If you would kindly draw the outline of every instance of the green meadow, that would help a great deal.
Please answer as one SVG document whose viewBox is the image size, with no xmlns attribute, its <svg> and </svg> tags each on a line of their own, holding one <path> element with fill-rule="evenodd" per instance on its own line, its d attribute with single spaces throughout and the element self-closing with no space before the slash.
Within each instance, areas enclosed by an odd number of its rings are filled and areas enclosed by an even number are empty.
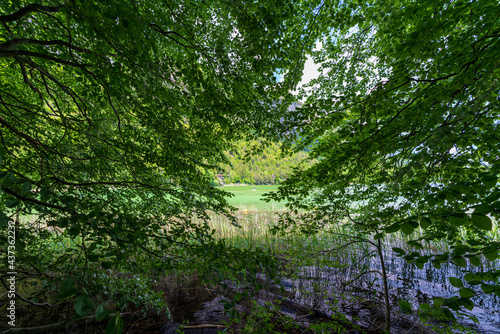
<svg viewBox="0 0 500 334">
<path fill-rule="evenodd" d="M 225 186 L 221 188 L 223 190 L 233 194 L 234 196 L 228 199 L 229 204 L 241 210 L 255 211 L 258 210 L 283 211 L 285 202 L 274 202 L 276 201 L 266 202 L 262 201 L 263 197 L 263 194 L 270 192 L 277 191 L 278 187 L 277 185 L 259 185 L 255 186 L 255 191 L 253 185 L 248 186 Z"/>
</svg>

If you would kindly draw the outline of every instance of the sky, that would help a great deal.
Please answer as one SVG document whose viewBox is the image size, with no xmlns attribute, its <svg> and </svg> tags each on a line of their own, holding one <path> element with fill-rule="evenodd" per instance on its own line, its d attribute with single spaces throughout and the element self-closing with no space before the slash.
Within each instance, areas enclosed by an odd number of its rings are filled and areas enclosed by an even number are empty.
<svg viewBox="0 0 500 334">
<path fill-rule="evenodd" d="M 319 71 L 318 71 L 320 66 L 319 64 L 315 64 L 311 56 L 308 55 L 307 58 L 305 65 L 303 76 L 298 86 L 301 87 L 307 83 L 311 80 L 317 78 L 319 75 Z"/>
<path fill-rule="evenodd" d="M 306 59 L 303 75 L 298 85 L 298 88 L 302 87 L 310 81 L 318 77 L 320 73 L 319 70 L 320 64 L 315 64 L 311 56 L 307 54 Z M 317 41 L 315 46 L 314 51 L 320 50 L 323 46 L 321 42 Z M 293 92 L 295 95 L 299 93 L 297 88 L 297 91 Z"/>
<path fill-rule="evenodd" d="M 306 84 L 311 80 L 317 78 L 319 75 L 319 69 L 320 65 L 319 64 L 315 64 L 311 56 L 307 54 L 302 78 L 298 85 L 298 89 L 299 88 Z M 321 41 L 317 41 L 315 46 L 314 51 L 316 51 L 320 50 L 323 46 Z M 281 74 L 274 73 L 277 81 L 281 81 L 283 77 Z"/>
</svg>

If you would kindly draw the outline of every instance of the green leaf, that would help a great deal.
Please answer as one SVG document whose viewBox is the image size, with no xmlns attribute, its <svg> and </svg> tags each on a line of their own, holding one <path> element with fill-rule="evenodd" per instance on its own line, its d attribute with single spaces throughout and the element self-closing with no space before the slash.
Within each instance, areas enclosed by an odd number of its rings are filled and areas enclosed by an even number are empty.
<svg viewBox="0 0 500 334">
<path fill-rule="evenodd" d="M 422 323 L 426 323 L 428 320 L 428 316 L 429 318 L 428 314 L 427 314 L 423 312 L 419 312 L 419 315 L 418 313 L 419 318 Z"/>
<path fill-rule="evenodd" d="M 63 299 L 71 296 L 77 293 L 79 291 L 74 287 L 75 285 L 75 280 L 71 277 L 64 279 L 61 283 L 60 288 L 60 292 L 58 296 Z"/>
<path fill-rule="evenodd" d="M 468 282 L 473 280 L 474 278 L 474 274 L 472 273 L 468 273 L 464 276 L 464 280 Z"/>
<path fill-rule="evenodd" d="M 461 288 L 459 291 L 459 295 L 463 298 L 469 298 L 473 297 L 475 293 L 474 292 L 472 289 L 468 288 Z"/>
<path fill-rule="evenodd" d="M 88 315 L 92 310 L 94 306 L 94 305 L 90 297 L 86 294 L 80 294 L 75 300 L 74 308 L 77 314 L 82 317 Z"/>
<path fill-rule="evenodd" d="M 109 321 L 105 331 L 105 334 L 120 334 L 122 333 L 124 328 L 124 324 L 120 314 L 118 314 L 113 317 Z"/>
<path fill-rule="evenodd" d="M 71 226 L 70 226 L 67 231 L 68 233 L 71 237 L 75 237 L 79 235 L 81 231 L 81 229 L 79 225 L 75 224 Z"/>
<path fill-rule="evenodd" d="M 471 187 L 463 185 L 462 185 L 458 187 L 460 188 L 459 189 L 460 193 L 465 195 L 469 193 L 471 191 Z"/>
<path fill-rule="evenodd" d="M 104 261 L 106 262 L 101 262 L 101 265 L 103 269 L 111 269 L 113 267 L 114 263 L 109 261 Z"/>
<path fill-rule="evenodd" d="M 470 249 L 469 247 L 464 245 L 459 244 L 455 246 L 452 253 L 454 257 L 460 257 L 467 253 Z"/>
<path fill-rule="evenodd" d="M 96 254 L 88 254 L 87 257 L 90 262 L 95 262 L 99 261 L 100 257 L 100 255 Z"/>
<path fill-rule="evenodd" d="M 480 214 L 485 215 L 492 212 L 493 210 L 493 208 L 489 205 L 481 204 L 483 205 L 476 206 L 474 210 L 474 214 Z"/>
<path fill-rule="evenodd" d="M 406 312 L 410 312 L 412 311 L 412 307 L 410 303 L 406 301 L 402 300 L 398 300 L 398 303 L 402 310 Z"/>
<path fill-rule="evenodd" d="M 440 262 L 435 260 L 434 261 L 433 259 L 432 264 L 436 269 L 440 269 L 442 266 Z"/>
<path fill-rule="evenodd" d="M 392 249 L 396 254 L 397 252 L 398 256 L 404 255 L 406 252 L 402 249 L 397 247 L 393 247 Z"/>
<path fill-rule="evenodd" d="M 11 172 L 7 172 L 5 176 L 1 179 L 1 182 L 4 187 L 10 187 L 15 183 L 16 179 L 13 173 Z"/>
<path fill-rule="evenodd" d="M 105 309 L 104 305 L 103 304 L 99 304 L 96 309 L 95 315 L 97 322 L 100 322 L 108 317 L 108 315 L 112 314 L 114 312 Z"/>
<path fill-rule="evenodd" d="M 488 180 L 483 182 L 484 186 L 488 189 L 490 189 L 496 186 L 498 181 L 498 179 L 497 177 L 493 177 Z"/>
<path fill-rule="evenodd" d="M 468 222 L 468 216 L 464 214 L 460 215 L 453 215 L 449 217 L 449 221 L 451 226 L 456 227 L 464 225 Z"/>
<path fill-rule="evenodd" d="M 57 227 L 58 226 L 61 228 L 65 228 L 69 225 L 70 221 L 66 218 L 65 217 L 61 218 L 57 223 Z"/>
<path fill-rule="evenodd" d="M 414 228 L 411 224 L 407 222 L 408 223 L 403 224 L 401 227 L 402 232 L 408 235 L 412 234 L 414 232 Z"/>
<path fill-rule="evenodd" d="M 13 208 L 19 205 L 21 202 L 17 200 L 10 200 L 5 202 L 5 206 L 8 208 Z"/>
<path fill-rule="evenodd" d="M 426 218 L 421 218 L 420 221 L 420 225 L 422 229 L 426 229 L 430 226 L 431 222 L 430 219 Z"/>
<path fill-rule="evenodd" d="M 402 225 L 396 224 L 394 224 L 390 226 L 385 228 L 385 231 L 388 233 L 394 233 L 400 230 L 401 226 Z"/>
<path fill-rule="evenodd" d="M 434 297 L 436 298 L 432 298 L 433 303 L 435 307 L 439 307 L 444 304 L 444 299 L 440 297 Z"/>
<path fill-rule="evenodd" d="M 448 277 L 449 281 L 452 286 L 457 288 L 461 288 L 463 287 L 463 283 L 461 279 L 454 277 Z"/>
<path fill-rule="evenodd" d="M 128 258 L 129 254 L 128 252 L 121 252 L 116 254 L 116 259 L 120 261 L 125 259 Z"/>
<path fill-rule="evenodd" d="M 428 196 L 430 197 L 426 198 L 428 205 L 431 207 L 435 206 L 438 202 L 436 198 L 433 196 Z"/>
<path fill-rule="evenodd" d="M 427 303 L 423 303 L 419 305 L 419 308 L 424 311 L 429 311 L 430 309 L 430 305 Z"/>
<path fill-rule="evenodd" d="M 467 243 L 472 246 L 477 246 L 481 245 L 481 242 L 477 241 L 473 239 L 469 239 L 468 241 L 467 239 Z"/>
<path fill-rule="evenodd" d="M 490 261 L 495 261 L 498 257 L 498 251 L 496 250 L 492 250 L 490 251 L 484 251 L 483 253 L 484 257 Z"/>
<path fill-rule="evenodd" d="M 87 249 L 87 253 L 93 252 L 94 250 L 95 249 L 96 249 L 98 243 L 96 242 L 92 242 L 94 243 L 91 243 Z"/>
<path fill-rule="evenodd" d="M 28 194 L 31 190 L 31 184 L 30 182 L 26 182 L 21 185 L 21 193 L 24 194 Z"/>
<path fill-rule="evenodd" d="M 466 298 L 458 300 L 461 302 L 462 306 L 463 306 L 469 310 L 472 310 L 474 308 L 474 304 L 470 299 Z"/>
<path fill-rule="evenodd" d="M 443 313 L 448 320 L 455 320 L 455 316 L 453 314 L 449 309 L 445 308 L 443 308 Z M 453 308 L 451 309 L 458 310 L 458 305 L 456 308 Z"/>
<path fill-rule="evenodd" d="M 455 256 L 454 258 L 453 256 L 453 260 L 459 267 L 466 268 L 466 261 L 463 257 L 459 256 Z"/>
<path fill-rule="evenodd" d="M 411 220 L 407 222 L 409 223 L 407 224 L 411 224 L 409 225 L 411 226 L 415 229 L 419 227 L 419 223 L 417 221 Z"/>
<path fill-rule="evenodd" d="M 494 286 L 489 284 L 481 284 L 481 288 L 484 293 L 488 294 L 496 291 L 497 289 L 498 288 Z"/>
<path fill-rule="evenodd" d="M 444 300 L 444 305 L 453 310 L 458 311 L 460 307 L 460 303 L 458 301 L 458 297 L 452 297 Z M 444 309 L 443 310 L 444 312 Z"/>
<path fill-rule="evenodd" d="M 415 259 L 415 264 L 419 269 L 423 269 L 424 265 L 429 261 L 430 257 L 431 256 L 420 256 Z"/>
<path fill-rule="evenodd" d="M 488 231 L 492 229 L 492 223 L 490 218 L 486 216 L 478 214 L 473 214 L 472 217 L 472 224 L 478 228 L 484 230 L 488 230 Z"/>
<path fill-rule="evenodd" d="M 468 258 L 470 259 L 469 260 L 472 265 L 477 267 L 481 265 L 481 262 L 479 257 L 477 256 L 472 256 Z"/>
<path fill-rule="evenodd" d="M 44 188 L 41 188 L 40 193 L 40 197 L 41 195 L 42 200 L 46 200 L 51 193 L 50 189 L 46 187 L 42 187 Z"/>
<path fill-rule="evenodd" d="M 484 195 L 486 192 L 486 187 L 485 187 L 482 185 L 478 184 L 474 184 L 473 186 L 472 184 L 472 188 L 474 192 L 480 195 Z"/>
</svg>

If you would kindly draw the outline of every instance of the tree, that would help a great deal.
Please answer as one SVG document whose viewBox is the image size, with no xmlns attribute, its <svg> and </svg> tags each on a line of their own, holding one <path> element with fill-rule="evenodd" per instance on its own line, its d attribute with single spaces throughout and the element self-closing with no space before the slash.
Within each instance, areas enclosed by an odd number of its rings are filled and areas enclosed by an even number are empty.
<svg viewBox="0 0 500 334">
<path fill-rule="evenodd" d="M 324 9 L 332 18 L 322 40 L 323 48 L 312 55 L 321 65 L 319 78 L 311 82 L 309 92 L 301 91 L 306 102 L 284 122 L 289 146 L 298 151 L 312 144 L 311 156 L 320 159 L 318 163 L 286 180 L 275 197 L 289 200 L 292 207 L 310 209 L 317 206 L 318 210 L 310 212 L 305 222 L 312 229 L 320 228 L 326 222 L 339 222 L 347 216 L 352 228 L 380 240 L 385 234 L 401 231 L 414 239 L 408 243 L 410 249 L 420 249 L 425 242 L 446 238 L 451 246 L 450 251 L 423 257 L 417 252 L 399 250 L 399 255 L 421 267 L 429 261 L 438 268 L 442 262 L 450 261 L 463 268 L 467 262 L 478 267 L 482 261 L 497 259 L 500 244 L 494 233 L 500 210 L 498 176 L 500 168 L 499 87 L 500 71 L 500 5 L 494 2 L 460 1 L 439 1 L 343 2 Z M 460 287 L 459 298 L 455 297 L 437 301 L 432 309 L 419 312 L 423 320 L 429 315 L 452 315 L 449 309 L 473 308 L 470 297 L 484 293 L 500 294 L 498 282 L 499 271 L 479 268 L 477 273 L 469 272 L 464 278 L 471 287 L 464 287 L 451 277 L 450 284 Z"/>
<path fill-rule="evenodd" d="M 213 240 L 206 225 L 193 223 L 192 216 L 207 220 L 207 211 L 211 210 L 231 216 L 224 193 L 212 186 L 209 172 L 227 161 L 224 155 L 235 136 L 258 136 L 279 119 L 284 105 L 275 105 L 278 98 L 290 99 L 288 91 L 299 79 L 304 60 L 303 53 L 311 48 L 316 36 L 314 30 L 315 6 L 308 2 L 299 4 L 270 1 L 264 5 L 242 1 L 144 1 L 115 4 L 111 1 L 49 1 L 35 3 L 24 1 L 4 2 L 1 6 L 0 76 L 1 172 L 2 243 L 7 241 L 7 223 L 17 216 L 36 215 L 36 224 L 17 222 L 17 271 L 26 273 L 21 279 L 35 276 L 59 287 L 61 299 L 76 296 L 77 313 L 82 317 L 92 310 L 92 294 L 102 288 L 101 283 L 113 276 L 104 271 L 101 280 L 89 276 L 89 269 L 99 267 L 142 275 L 157 269 L 182 268 L 182 256 L 206 262 L 209 268 L 239 268 L 237 262 L 220 262 L 219 255 L 230 250 Z M 44 239 L 72 240 L 73 245 L 59 251 Z M 278 83 L 274 75 L 282 70 L 290 74 L 285 81 Z M 58 229 L 61 235 L 37 227 L 41 225 Z M 252 255 L 242 255 L 247 266 Z M 157 256 L 156 265 L 146 259 Z"/>
</svg>

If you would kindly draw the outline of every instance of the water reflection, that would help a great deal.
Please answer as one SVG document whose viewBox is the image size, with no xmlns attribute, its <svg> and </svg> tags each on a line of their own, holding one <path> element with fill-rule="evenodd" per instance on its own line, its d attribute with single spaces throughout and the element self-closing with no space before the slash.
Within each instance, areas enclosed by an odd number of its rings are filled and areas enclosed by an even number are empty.
<svg viewBox="0 0 500 334">
<path fill-rule="evenodd" d="M 437 297 L 441 297 L 448 298 L 457 294 L 458 289 L 452 286 L 447 279 L 450 277 L 456 277 L 461 278 L 469 272 L 480 272 L 482 267 L 474 267 L 469 264 L 466 268 L 461 268 L 451 263 L 443 263 L 440 269 L 437 269 L 427 262 L 422 269 L 417 268 L 414 264 L 410 264 L 403 259 L 395 256 L 392 252 L 385 252 L 386 267 L 389 273 L 389 284 L 391 292 L 400 298 L 405 299 L 413 303 L 414 307 L 418 307 L 418 303 L 429 302 L 430 298 Z M 473 310 L 465 312 L 474 316 L 480 321 L 479 332 L 490 333 L 500 333 L 500 298 L 494 294 L 482 295 L 479 286 L 469 286 L 466 282 L 465 286 L 476 290 L 481 293 L 471 300 L 476 304 Z M 373 257 L 370 261 L 370 267 L 380 269 L 380 261 Z M 465 323 L 472 323 L 472 321 L 464 319 Z M 377 285 L 380 290 L 381 283 Z"/>
<path fill-rule="evenodd" d="M 335 312 L 332 306 L 337 306 L 340 313 L 347 314 L 349 319 L 358 319 L 356 323 L 371 327 L 374 318 L 380 317 L 376 310 L 369 309 L 362 299 L 380 300 L 383 304 L 381 295 L 383 282 L 378 274 L 372 272 L 381 270 L 380 262 L 377 256 L 367 256 L 374 248 L 350 252 L 344 249 L 340 257 L 327 259 L 337 264 L 328 266 L 313 265 L 313 260 L 308 261 L 310 265 L 302 266 L 295 276 L 283 279 L 282 284 L 293 301 L 329 315 Z M 396 257 L 392 251 L 392 247 L 404 247 L 400 244 L 386 245 L 384 255 L 392 304 L 397 305 L 397 299 L 408 300 L 416 310 L 421 303 L 430 303 L 431 298 L 438 297 L 448 298 L 458 294 L 456 289 L 449 282 L 448 277 L 462 277 L 469 272 L 480 272 L 483 268 L 470 266 L 462 268 L 450 263 L 442 263 L 441 268 L 437 269 L 427 262 L 421 270 L 414 265 L 410 264 L 400 257 Z M 461 323 L 470 325 L 480 333 L 500 333 L 500 298 L 493 294 L 480 294 L 472 299 L 475 305 L 474 310 L 463 312 L 475 316 L 481 324 L 476 325 L 467 319 L 460 319 Z M 271 211 L 259 212 L 255 211 L 239 212 L 239 220 L 242 226 L 241 233 L 251 240 L 250 244 L 269 242 L 268 246 L 273 246 L 277 239 L 273 238 L 263 240 L 264 231 L 277 220 L 279 212 Z M 402 322 L 401 315 L 393 314 L 395 321 L 394 333 L 407 331 L 400 330 L 398 321 Z M 306 255 L 308 246 L 302 238 L 297 246 L 304 248 Z M 473 286 L 472 289 L 478 290 L 480 286 Z M 362 272 L 371 272 L 366 275 L 361 275 Z M 331 247 L 339 247 L 338 243 Z M 360 278 L 352 282 L 358 275 Z M 307 261 L 303 257 L 300 261 Z"/>
<path fill-rule="evenodd" d="M 374 314 L 363 314 L 367 310 L 363 307 L 361 299 L 356 301 L 356 297 L 382 301 L 383 282 L 380 275 L 373 271 L 381 271 L 381 266 L 378 257 L 371 256 L 366 258 L 354 267 L 351 263 L 345 263 L 345 267 L 341 268 L 322 267 L 312 266 L 303 267 L 297 279 L 286 279 L 282 283 L 287 290 L 295 292 L 294 299 L 299 302 L 332 314 L 331 308 L 328 307 L 328 301 L 333 302 L 345 313 L 351 318 L 359 318 L 358 323 L 369 323 Z M 450 263 L 443 263 L 439 270 L 427 262 L 422 269 L 417 268 L 414 264 L 410 264 L 400 257 L 396 257 L 391 251 L 386 251 L 384 255 L 392 304 L 396 304 L 398 299 L 408 300 L 416 310 L 421 303 L 431 303 L 431 298 L 436 297 L 448 298 L 458 294 L 458 289 L 450 285 L 448 278 L 453 277 L 462 278 L 467 272 L 480 272 L 481 268 L 469 266 L 464 269 Z M 472 328 L 479 333 L 500 333 L 500 298 L 493 294 L 480 294 L 472 299 L 475 305 L 472 311 L 462 312 L 476 317 L 479 321 L 479 325 L 475 324 L 468 318 L 460 318 L 460 323 Z M 352 278 L 360 275 L 359 267 L 364 267 L 365 272 L 370 272 L 354 282 Z M 464 285 L 478 290 L 479 286 L 470 286 Z M 393 332 L 401 332 L 396 327 Z"/>
</svg>

